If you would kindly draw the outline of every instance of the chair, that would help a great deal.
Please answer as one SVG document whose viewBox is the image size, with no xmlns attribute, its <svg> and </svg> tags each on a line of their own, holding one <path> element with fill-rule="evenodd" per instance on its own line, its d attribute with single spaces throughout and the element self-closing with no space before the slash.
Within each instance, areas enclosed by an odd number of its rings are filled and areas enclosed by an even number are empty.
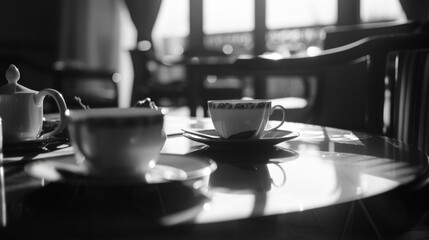
<svg viewBox="0 0 429 240">
<path fill-rule="evenodd" d="M 233 64 L 232 58 L 227 56 L 212 55 L 210 56 L 195 56 L 190 58 L 186 64 L 186 72 L 189 83 L 188 96 L 188 105 L 191 111 L 191 116 L 196 116 L 196 110 L 200 105 L 203 109 L 203 113 L 206 118 L 208 115 L 208 110 L 207 101 L 210 100 L 235 99 L 241 99 L 244 95 L 244 85 L 243 80 L 240 75 L 235 73 L 232 68 Z"/>
<path fill-rule="evenodd" d="M 289 121 L 302 122 L 311 122 L 312 120 L 317 92 L 322 82 L 329 84 L 333 81 L 338 88 L 361 88 L 359 79 L 366 78 L 366 62 L 361 60 L 351 64 L 341 64 L 319 71 L 283 72 L 271 72 L 267 74 L 267 72 L 260 72 L 259 75 L 282 75 L 283 80 L 287 74 L 288 78 L 288 83 L 283 84 L 292 87 L 284 96 L 296 95 L 296 97 L 281 98 L 281 101 L 277 100 L 275 101 L 287 108 Z M 410 21 L 404 22 L 394 22 L 368 23 L 356 25 L 338 26 L 331 26 L 324 28 L 325 37 L 323 43 L 323 47 L 325 50 L 346 45 L 364 38 L 377 35 L 388 34 L 411 33 L 421 30 L 421 23 Z M 292 83 L 289 79 L 300 80 L 295 82 L 301 87 L 298 92 L 293 88 Z M 346 108 L 341 110 L 347 115 L 353 114 L 354 110 Z M 335 124 L 340 126 L 344 119 L 336 118 L 329 121 L 339 121 Z M 352 78 L 356 79 L 346 83 L 340 80 L 335 80 L 344 78 Z M 348 94 L 344 98 L 352 101 L 356 96 Z M 264 98 L 271 97 L 269 90 L 267 96 L 261 96 Z M 238 72 L 246 72 L 246 69 L 238 69 Z M 348 119 L 348 127 L 352 124 L 350 119 Z M 261 81 L 260 86 L 266 84 Z M 271 55 L 278 57 L 275 53 Z M 361 123 L 354 123 L 355 126 Z M 354 82 L 354 86 L 349 84 Z M 259 74 L 254 71 L 253 74 Z M 326 79 L 321 81 L 318 79 Z M 264 80 L 264 77 L 259 78 Z"/>
<path fill-rule="evenodd" d="M 131 99 L 131 104 L 135 103 L 139 100 L 149 97 L 158 105 L 171 107 L 183 106 L 186 104 L 186 98 L 187 83 L 183 78 L 184 74 L 180 74 L 180 66 L 184 64 L 180 61 L 176 62 L 168 63 L 161 61 L 152 55 L 149 51 L 144 51 L 136 49 L 130 51 L 134 72 L 134 80 L 133 91 Z M 167 82 L 163 82 L 155 75 L 163 70 L 161 69 L 167 70 L 177 69 L 179 72 L 172 75 L 178 75 L 173 79 L 169 78 Z"/>
<path fill-rule="evenodd" d="M 69 108 L 79 108 L 81 107 L 80 103 L 75 100 L 75 97 L 79 97 L 84 104 L 92 108 L 118 107 L 118 83 L 119 79 L 115 77 L 116 73 L 115 71 L 106 69 L 93 69 L 81 63 L 72 62 L 56 61 L 49 70 L 54 75 L 56 84 L 54 85 L 63 95 L 67 103 Z"/>
<path fill-rule="evenodd" d="M 195 52 L 188 51 L 184 53 L 184 57 L 175 61 L 167 62 L 162 61 L 153 56 L 149 51 L 144 51 L 136 49 L 130 51 L 134 69 L 134 81 L 132 103 L 134 103 L 141 99 L 148 97 L 157 103 L 157 105 L 167 107 L 177 107 L 186 106 L 190 108 L 191 116 L 196 116 L 196 110 L 198 106 L 203 106 L 204 116 L 207 116 L 207 108 L 206 104 L 207 100 L 219 99 L 242 98 L 242 86 L 235 81 L 218 81 L 215 83 L 206 84 L 207 75 L 210 74 L 222 76 L 228 76 L 231 68 L 231 64 L 219 63 L 219 59 L 223 60 L 226 56 L 222 53 L 207 50 Z M 166 81 L 162 81 L 159 77 L 159 73 L 164 70 L 173 72 L 167 77 Z M 201 96 L 194 96 L 191 92 L 199 92 Z M 196 88 L 196 91 L 191 90 Z"/>
<path fill-rule="evenodd" d="M 393 21 L 392 22 L 364 23 L 355 25 L 337 26 L 329 26 L 324 29 L 325 37 L 323 44 L 324 50 L 342 46 L 359 40 L 368 37 L 379 35 L 391 34 L 410 33 L 421 31 L 422 25 L 421 23 L 413 21 L 409 21 L 401 22 Z"/>
<path fill-rule="evenodd" d="M 345 78 L 331 78 L 327 76 L 317 79 L 317 90 L 312 105 L 306 110 L 309 114 L 308 122 L 328 126 L 368 132 L 393 137 L 418 146 L 427 151 L 429 150 L 428 106 L 429 46 L 429 35 L 422 33 L 395 34 L 372 36 L 341 47 L 329 49 L 314 57 L 294 57 L 279 59 L 271 59 L 263 56 L 253 57 L 240 57 L 234 64 L 235 71 L 251 74 L 302 74 L 319 76 L 326 71 L 335 71 L 338 67 L 351 66 L 356 66 L 366 74 L 362 77 L 349 76 Z"/>
</svg>

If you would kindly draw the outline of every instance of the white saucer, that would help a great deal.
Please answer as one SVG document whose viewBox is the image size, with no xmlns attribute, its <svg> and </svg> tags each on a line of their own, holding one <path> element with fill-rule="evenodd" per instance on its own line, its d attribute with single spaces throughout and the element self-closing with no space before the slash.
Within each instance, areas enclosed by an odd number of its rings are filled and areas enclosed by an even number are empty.
<svg viewBox="0 0 429 240">
<path fill-rule="evenodd" d="M 264 135 L 259 139 L 235 139 L 231 140 L 225 139 L 219 138 L 221 139 L 211 139 L 198 136 L 187 133 L 185 133 L 182 135 L 194 141 L 206 144 L 212 147 L 220 147 L 224 148 L 239 147 L 245 147 L 247 148 L 256 147 L 260 148 L 265 147 L 270 147 L 282 142 L 290 140 L 295 138 L 301 135 L 297 132 L 285 130 L 274 130 L 269 132 Z M 216 136 L 219 136 L 213 128 L 208 130 L 193 130 L 203 133 Z"/>
<path fill-rule="evenodd" d="M 83 182 L 93 184 L 126 184 L 137 183 L 154 184 L 172 181 L 182 181 L 209 176 L 216 168 L 215 162 L 207 158 L 193 157 L 180 155 L 166 154 L 161 154 L 157 166 L 151 171 L 145 174 L 128 176 L 117 176 L 95 175 L 91 174 L 85 164 L 77 164 L 73 157 L 66 160 L 54 160 L 54 159 L 36 162 L 29 164 L 25 169 L 30 176 L 47 181 L 52 182 L 81 183 Z"/>
</svg>

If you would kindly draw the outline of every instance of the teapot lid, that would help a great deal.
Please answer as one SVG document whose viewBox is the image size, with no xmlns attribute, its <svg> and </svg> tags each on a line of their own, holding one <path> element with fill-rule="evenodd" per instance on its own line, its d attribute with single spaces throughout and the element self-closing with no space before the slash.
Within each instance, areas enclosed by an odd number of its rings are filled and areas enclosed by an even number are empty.
<svg viewBox="0 0 429 240">
<path fill-rule="evenodd" d="M 0 87 L 0 94 L 6 94 L 25 93 L 33 93 L 37 92 L 33 90 L 25 87 L 17 83 L 20 78 L 20 73 L 17 67 L 13 64 L 11 64 L 8 68 L 5 74 L 6 78 L 8 82 L 6 85 Z"/>
</svg>

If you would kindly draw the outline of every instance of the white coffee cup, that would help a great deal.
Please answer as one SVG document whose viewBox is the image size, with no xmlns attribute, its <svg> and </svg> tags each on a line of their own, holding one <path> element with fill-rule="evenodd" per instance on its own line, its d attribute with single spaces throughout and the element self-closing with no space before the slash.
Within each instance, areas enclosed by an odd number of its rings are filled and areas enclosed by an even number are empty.
<svg viewBox="0 0 429 240">
<path fill-rule="evenodd" d="M 165 141 L 165 136 L 162 131 L 163 127 L 164 116 L 160 110 L 144 108 L 99 108 L 101 109 L 78 110 L 69 110 L 66 114 L 69 124 L 69 132 L 72 144 L 78 154 L 77 159 L 82 159 L 78 156 L 84 156 L 83 163 L 88 165 L 90 173 L 108 176 L 139 175 L 146 173 L 152 169 L 156 164 L 161 150 Z"/>
<path fill-rule="evenodd" d="M 208 108 L 210 116 L 216 131 L 222 138 L 227 139 L 241 136 L 245 137 L 246 136 L 250 138 L 261 138 L 264 133 L 278 129 L 285 121 L 285 109 L 280 105 L 271 106 L 272 104 L 270 100 L 253 99 L 255 100 L 212 100 L 208 101 Z M 280 109 L 282 112 L 282 120 L 274 127 L 266 129 L 269 118 L 275 109 Z"/>
</svg>

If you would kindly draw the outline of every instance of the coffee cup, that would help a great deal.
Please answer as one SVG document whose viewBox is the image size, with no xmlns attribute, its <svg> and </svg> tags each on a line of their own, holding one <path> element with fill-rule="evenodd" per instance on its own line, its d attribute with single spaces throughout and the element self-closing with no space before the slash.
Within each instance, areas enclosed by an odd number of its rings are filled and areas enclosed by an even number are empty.
<svg viewBox="0 0 429 240">
<path fill-rule="evenodd" d="M 285 121 L 285 109 L 280 105 L 276 105 L 272 107 L 272 102 L 269 100 L 253 99 L 255 100 L 212 100 L 208 101 L 208 108 L 209 114 L 215 129 L 221 138 L 228 139 L 253 138 L 259 139 L 266 133 L 278 129 Z M 267 123 L 269 122 L 269 118 L 275 109 L 278 109 L 282 111 L 282 120 L 274 127 L 267 129 Z"/>
<path fill-rule="evenodd" d="M 5 143 L 17 142 L 40 139 L 45 139 L 56 135 L 62 132 L 66 125 L 65 112 L 67 108 L 65 101 L 61 94 L 57 91 L 53 89 L 44 89 L 38 92 L 22 86 L 17 83 L 20 77 L 18 69 L 13 65 L 11 65 L 6 72 L 6 76 L 8 83 L 0 88 L 0 117 L 2 118 L 3 128 L 3 137 Z M 51 131 L 41 135 L 43 124 L 43 102 L 46 96 L 51 96 L 55 101 L 59 110 L 60 116 L 60 124 Z"/>
<path fill-rule="evenodd" d="M 76 152 L 78 162 L 87 165 L 90 173 L 92 174 L 108 176 L 139 175 L 149 172 L 156 165 L 161 150 L 165 141 L 165 136 L 162 131 L 163 127 L 164 117 L 161 111 L 147 108 L 98 108 L 100 109 L 77 110 L 68 110 L 66 114 L 69 126 L 69 132 L 72 144 Z"/>
</svg>

